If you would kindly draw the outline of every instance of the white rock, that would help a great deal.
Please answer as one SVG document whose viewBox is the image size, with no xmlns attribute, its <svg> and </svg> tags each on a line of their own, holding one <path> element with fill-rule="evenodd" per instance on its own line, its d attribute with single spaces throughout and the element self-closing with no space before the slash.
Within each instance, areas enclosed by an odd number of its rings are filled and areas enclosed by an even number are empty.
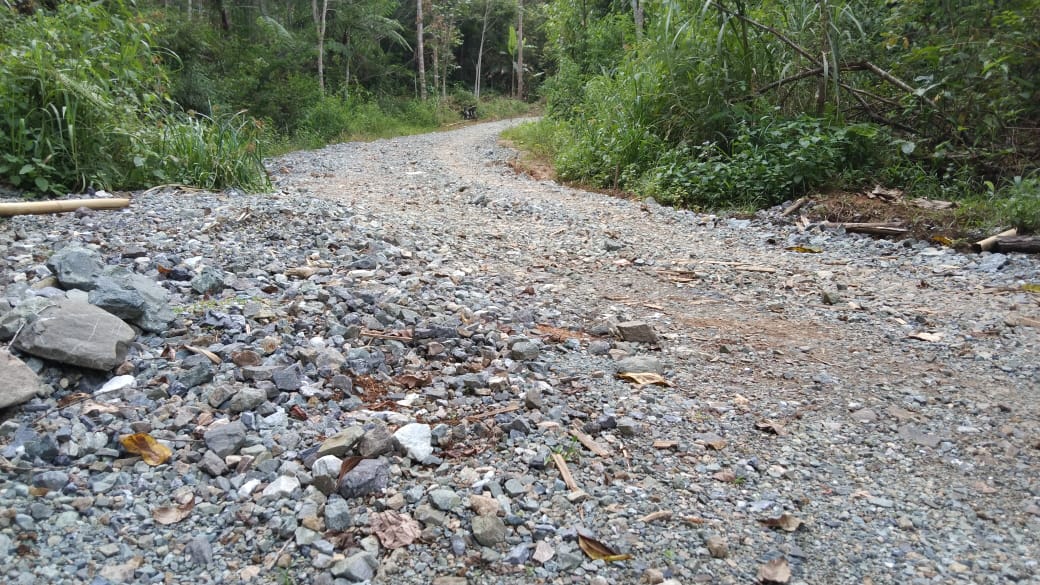
<svg viewBox="0 0 1040 585">
<path fill-rule="evenodd" d="M 403 426 L 394 433 L 394 438 L 401 447 L 414 460 L 418 462 L 422 462 L 432 455 L 433 449 L 431 444 L 432 438 L 431 429 L 429 425 L 420 423 L 411 423 Z"/>
<path fill-rule="evenodd" d="M 261 481 L 257 478 L 253 478 L 248 480 L 239 488 L 238 493 L 240 497 L 244 498 L 248 498 L 256 489 L 260 485 Z"/>
<path fill-rule="evenodd" d="M 326 455 L 316 460 L 312 466 L 312 474 L 316 477 L 322 476 L 327 477 L 338 477 L 342 464 L 342 460 L 338 457 L 334 455 Z"/>
<path fill-rule="evenodd" d="M 277 499 L 288 498 L 293 492 L 301 487 L 299 479 L 291 476 L 280 476 L 265 488 L 262 493 L 263 498 L 270 498 Z"/>
<path fill-rule="evenodd" d="M 134 387 L 136 383 L 135 377 L 131 375 L 120 375 L 112 378 L 108 381 L 99 389 L 95 393 L 95 395 L 103 394 L 111 392 L 117 392 L 124 389 Z"/>
</svg>

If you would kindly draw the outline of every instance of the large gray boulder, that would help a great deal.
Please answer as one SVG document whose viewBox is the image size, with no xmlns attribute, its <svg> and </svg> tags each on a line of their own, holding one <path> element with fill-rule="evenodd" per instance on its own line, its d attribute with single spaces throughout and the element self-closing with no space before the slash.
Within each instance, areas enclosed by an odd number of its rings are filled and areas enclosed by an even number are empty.
<svg viewBox="0 0 1040 585">
<path fill-rule="evenodd" d="M 3 382 L 0 386 L 0 409 L 23 403 L 31 399 L 42 386 L 36 374 L 23 362 L 4 349 L 0 349 L 0 378 Z"/>
<path fill-rule="evenodd" d="M 70 300 L 63 300 L 43 310 L 34 321 L 25 325 L 14 341 L 15 347 L 29 354 L 67 364 L 98 370 L 110 370 L 124 361 L 129 345 L 135 337 L 133 329 L 117 317 L 91 304 Z"/>
<path fill-rule="evenodd" d="M 60 284 L 66 289 L 78 289 L 88 291 L 95 288 L 97 279 L 101 274 L 104 267 L 100 254 L 93 250 L 76 245 L 69 245 L 55 252 L 47 261 L 47 265 L 57 278 Z"/>
<path fill-rule="evenodd" d="M 103 276 L 98 280 L 99 288 L 110 290 L 117 295 L 108 297 L 109 302 L 113 302 L 120 311 L 127 311 L 126 319 L 148 332 L 163 332 L 176 316 L 169 305 L 169 293 L 152 279 L 119 266 L 108 266 L 103 271 Z M 105 305 L 95 301 L 96 295 L 92 292 L 91 302 L 109 310 Z M 135 313 L 139 309 L 140 313 L 135 316 L 129 316 Z M 113 313 L 123 317 L 119 312 L 112 310 Z M 121 289 L 122 293 L 114 292 Z"/>
<path fill-rule="evenodd" d="M 0 315 L 0 341 L 9 341 L 27 324 L 36 320 L 44 309 L 55 305 L 57 301 L 44 297 L 29 296 L 25 298 L 14 308 Z"/>
</svg>

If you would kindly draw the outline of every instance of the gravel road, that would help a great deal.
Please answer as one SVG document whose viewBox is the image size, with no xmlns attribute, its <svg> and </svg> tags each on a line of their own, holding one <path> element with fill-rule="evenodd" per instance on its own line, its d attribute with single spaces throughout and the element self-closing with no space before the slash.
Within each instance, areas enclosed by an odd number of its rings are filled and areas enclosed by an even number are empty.
<svg viewBox="0 0 1040 585">
<path fill-rule="evenodd" d="M 268 161 L 277 193 L 262 196 L 161 190 L 135 195 L 128 210 L 0 219 L 0 331 L 31 298 L 84 297 L 47 259 L 63 248 L 80 245 L 110 271 L 119 266 L 161 285 L 172 317 L 165 327 L 137 328 L 123 364 L 110 371 L 85 370 L 32 356 L 12 340 L 9 346 L 46 386 L 35 398 L 0 412 L 0 580 L 9 583 L 525 583 L 732 583 L 867 584 L 1040 583 L 1040 258 L 1014 254 L 965 255 L 929 242 L 880 240 L 781 221 L 775 209 L 750 220 L 730 219 L 577 190 L 515 174 L 505 163 L 516 154 L 496 141 L 499 132 L 515 122 L 495 122 L 421 136 L 331 146 Z M 172 450 L 170 458 L 153 467 L 128 452 L 120 436 L 145 432 Z M 584 551 L 597 541 L 614 557 L 595 561 Z"/>
</svg>

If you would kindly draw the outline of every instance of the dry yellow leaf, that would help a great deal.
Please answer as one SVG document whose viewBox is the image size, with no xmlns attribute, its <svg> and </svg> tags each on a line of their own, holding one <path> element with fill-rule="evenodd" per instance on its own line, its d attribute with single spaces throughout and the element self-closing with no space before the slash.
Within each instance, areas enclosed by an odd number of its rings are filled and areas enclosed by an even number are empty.
<svg viewBox="0 0 1040 585">
<path fill-rule="evenodd" d="M 164 463 L 172 456 L 172 451 L 167 447 L 158 442 L 147 433 L 135 433 L 137 434 L 121 435 L 120 442 L 127 451 L 133 454 L 140 455 L 145 462 L 149 465 L 156 466 Z"/>
<path fill-rule="evenodd" d="M 760 523 L 769 527 L 776 527 L 788 532 L 794 532 L 802 525 L 802 521 L 793 515 L 787 513 L 783 513 L 778 517 L 758 520 Z"/>
<path fill-rule="evenodd" d="M 628 560 L 633 556 L 629 554 L 619 554 L 608 546 L 592 538 L 578 534 L 578 540 L 579 546 L 592 560 L 602 560 L 606 562 L 614 562 Z"/>
<path fill-rule="evenodd" d="M 184 348 L 196 354 L 205 356 L 207 358 L 213 363 L 218 365 L 222 363 L 221 358 L 211 351 L 207 350 L 207 349 L 191 345 L 184 345 Z"/>
<path fill-rule="evenodd" d="M 177 506 L 160 507 L 152 511 L 152 515 L 154 520 L 160 524 L 167 525 L 173 524 L 181 521 L 188 517 L 193 509 L 195 504 L 194 496 L 184 504 Z"/>
<path fill-rule="evenodd" d="M 791 572 L 790 567 L 786 559 L 781 557 L 770 561 L 760 566 L 757 573 L 757 580 L 761 583 L 787 583 L 791 577 Z"/>
<path fill-rule="evenodd" d="M 631 382 L 639 386 L 643 386 L 652 384 L 670 387 L 674 385 L 659 374 L 647 372 L 626 372 L 618 374 L 618 378 Z"/>
<path fill-rule="evenodd" d="M 795 252 L 800 253 L 808 253 L 815 254 L 823 252 L 820 248 L 810 247 L 797 245 L 799 246 L 791 246 L 786 248 L 786 250 Z"/>
</svg>

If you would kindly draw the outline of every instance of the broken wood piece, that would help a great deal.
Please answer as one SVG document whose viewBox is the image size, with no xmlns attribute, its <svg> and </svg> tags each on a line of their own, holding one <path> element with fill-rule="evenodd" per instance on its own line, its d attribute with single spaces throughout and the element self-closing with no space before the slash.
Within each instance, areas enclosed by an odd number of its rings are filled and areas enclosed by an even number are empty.
<svg viewBox="0 0 1040 585">
<path fill-rule="evenodd" d="M 762 266 L 748 265 L 738 265 L 733 267 L 735 270 L 751 272 L 768 273 L 775 273 L 778 271 L 774 268 Z"/>
<path fill-rule="evenodd" d="M 520 404 L 512 404 L 507 406 L 478 414 L 472 415 L 465 417 L 465 420 L 473 422 L 472 421 L 480 420 L 502 414 L 515 411 L 520 408 Z"/>
<path fill-rule="evenodd" d="M 979 253 L 985 251 L 991 251 L 996 244 L 998 238 L 1004 237 L 1017 236 L 1017 229 L 1013 228 L 979 241 L 972 245 L 973 251 Z"/>
<path fill-rule="evenodd" d="M 780 218 L 785 218 L 797 211 L 807 203 L 809 199 L 808 197 L 801 197 L 793 203 L 780 214 Z"/>
<path fill-rule="evenodd" d="M 1018 327 L 1020 326 L 1025 327 L 1040 328 L 1040 319 L 1036 319 L 1017 315 L 1010 315 L 1005 318 L 1005 324 L 1010 327 Z"/>
<path fill-rule="evenodd" d="M 1040 236 L 999 236 L 996 240 L 993 250 L 999 252 L 1040 253 Z"/>
<path fill-rule="evenodd" d="M 564 482 L 569 489 L 576 492 L 582 491 L 578 485 L 577 485 L 565 460 L 560 453 L 553 453 L 551 456 L 555 465 L 558 469 Z"/>
<path fill-rule="evenodd" d="M 412 337 L 408 336 L 388 334 L 384 334 L 379 332 L 368 330 L 362 330 L 360 334 L 361 336 L 379 339 L 395 340 L 400 341 L 413 341 Z"/>
<path fill-rule="evenodd" d="M 845 229 L 845 231 L 855 233 L 862 233 L 874 235 L 901 235 L 907 233 L 909 229 L 898 223 L 868 223 L 846 222 L 822 222 L 820 226 L 834 228 L 840 227 Z"/>
<path fill-rule="evenodd" d="M 124 208 L 129 206 L 130 200 L 123 198 L 101 198 L 97 199 L 78 199 L 0 203 L 0 216 L 6 217 L 20 215 L 71 212 L 83 207 L 91 209 L 102 210 Z"/>
<path fill-rule="evenodd" d="M 576 439 L 591 452 L 597 456 L 606 458 L 610 456 L 610 452 L 598 443 L 589 435 L 577 429 L 572 429 L 570 432 L 572 436 Z"/>
<path fill-rule="evenodd" d="M 648 523 L 652 522 L 657 520 L 668 519 L 672 517 L 672 512 L 669 510 L 659 510 L 648 514 L 638 519 L 639 522 Z"/>
<path fill-rule="evenodd" d="M 673 449 L 678 447 L 679 442 L 675 440 L 655 440 L 652 445 L 653 448 L 658 449 Z"/>
</svg>

